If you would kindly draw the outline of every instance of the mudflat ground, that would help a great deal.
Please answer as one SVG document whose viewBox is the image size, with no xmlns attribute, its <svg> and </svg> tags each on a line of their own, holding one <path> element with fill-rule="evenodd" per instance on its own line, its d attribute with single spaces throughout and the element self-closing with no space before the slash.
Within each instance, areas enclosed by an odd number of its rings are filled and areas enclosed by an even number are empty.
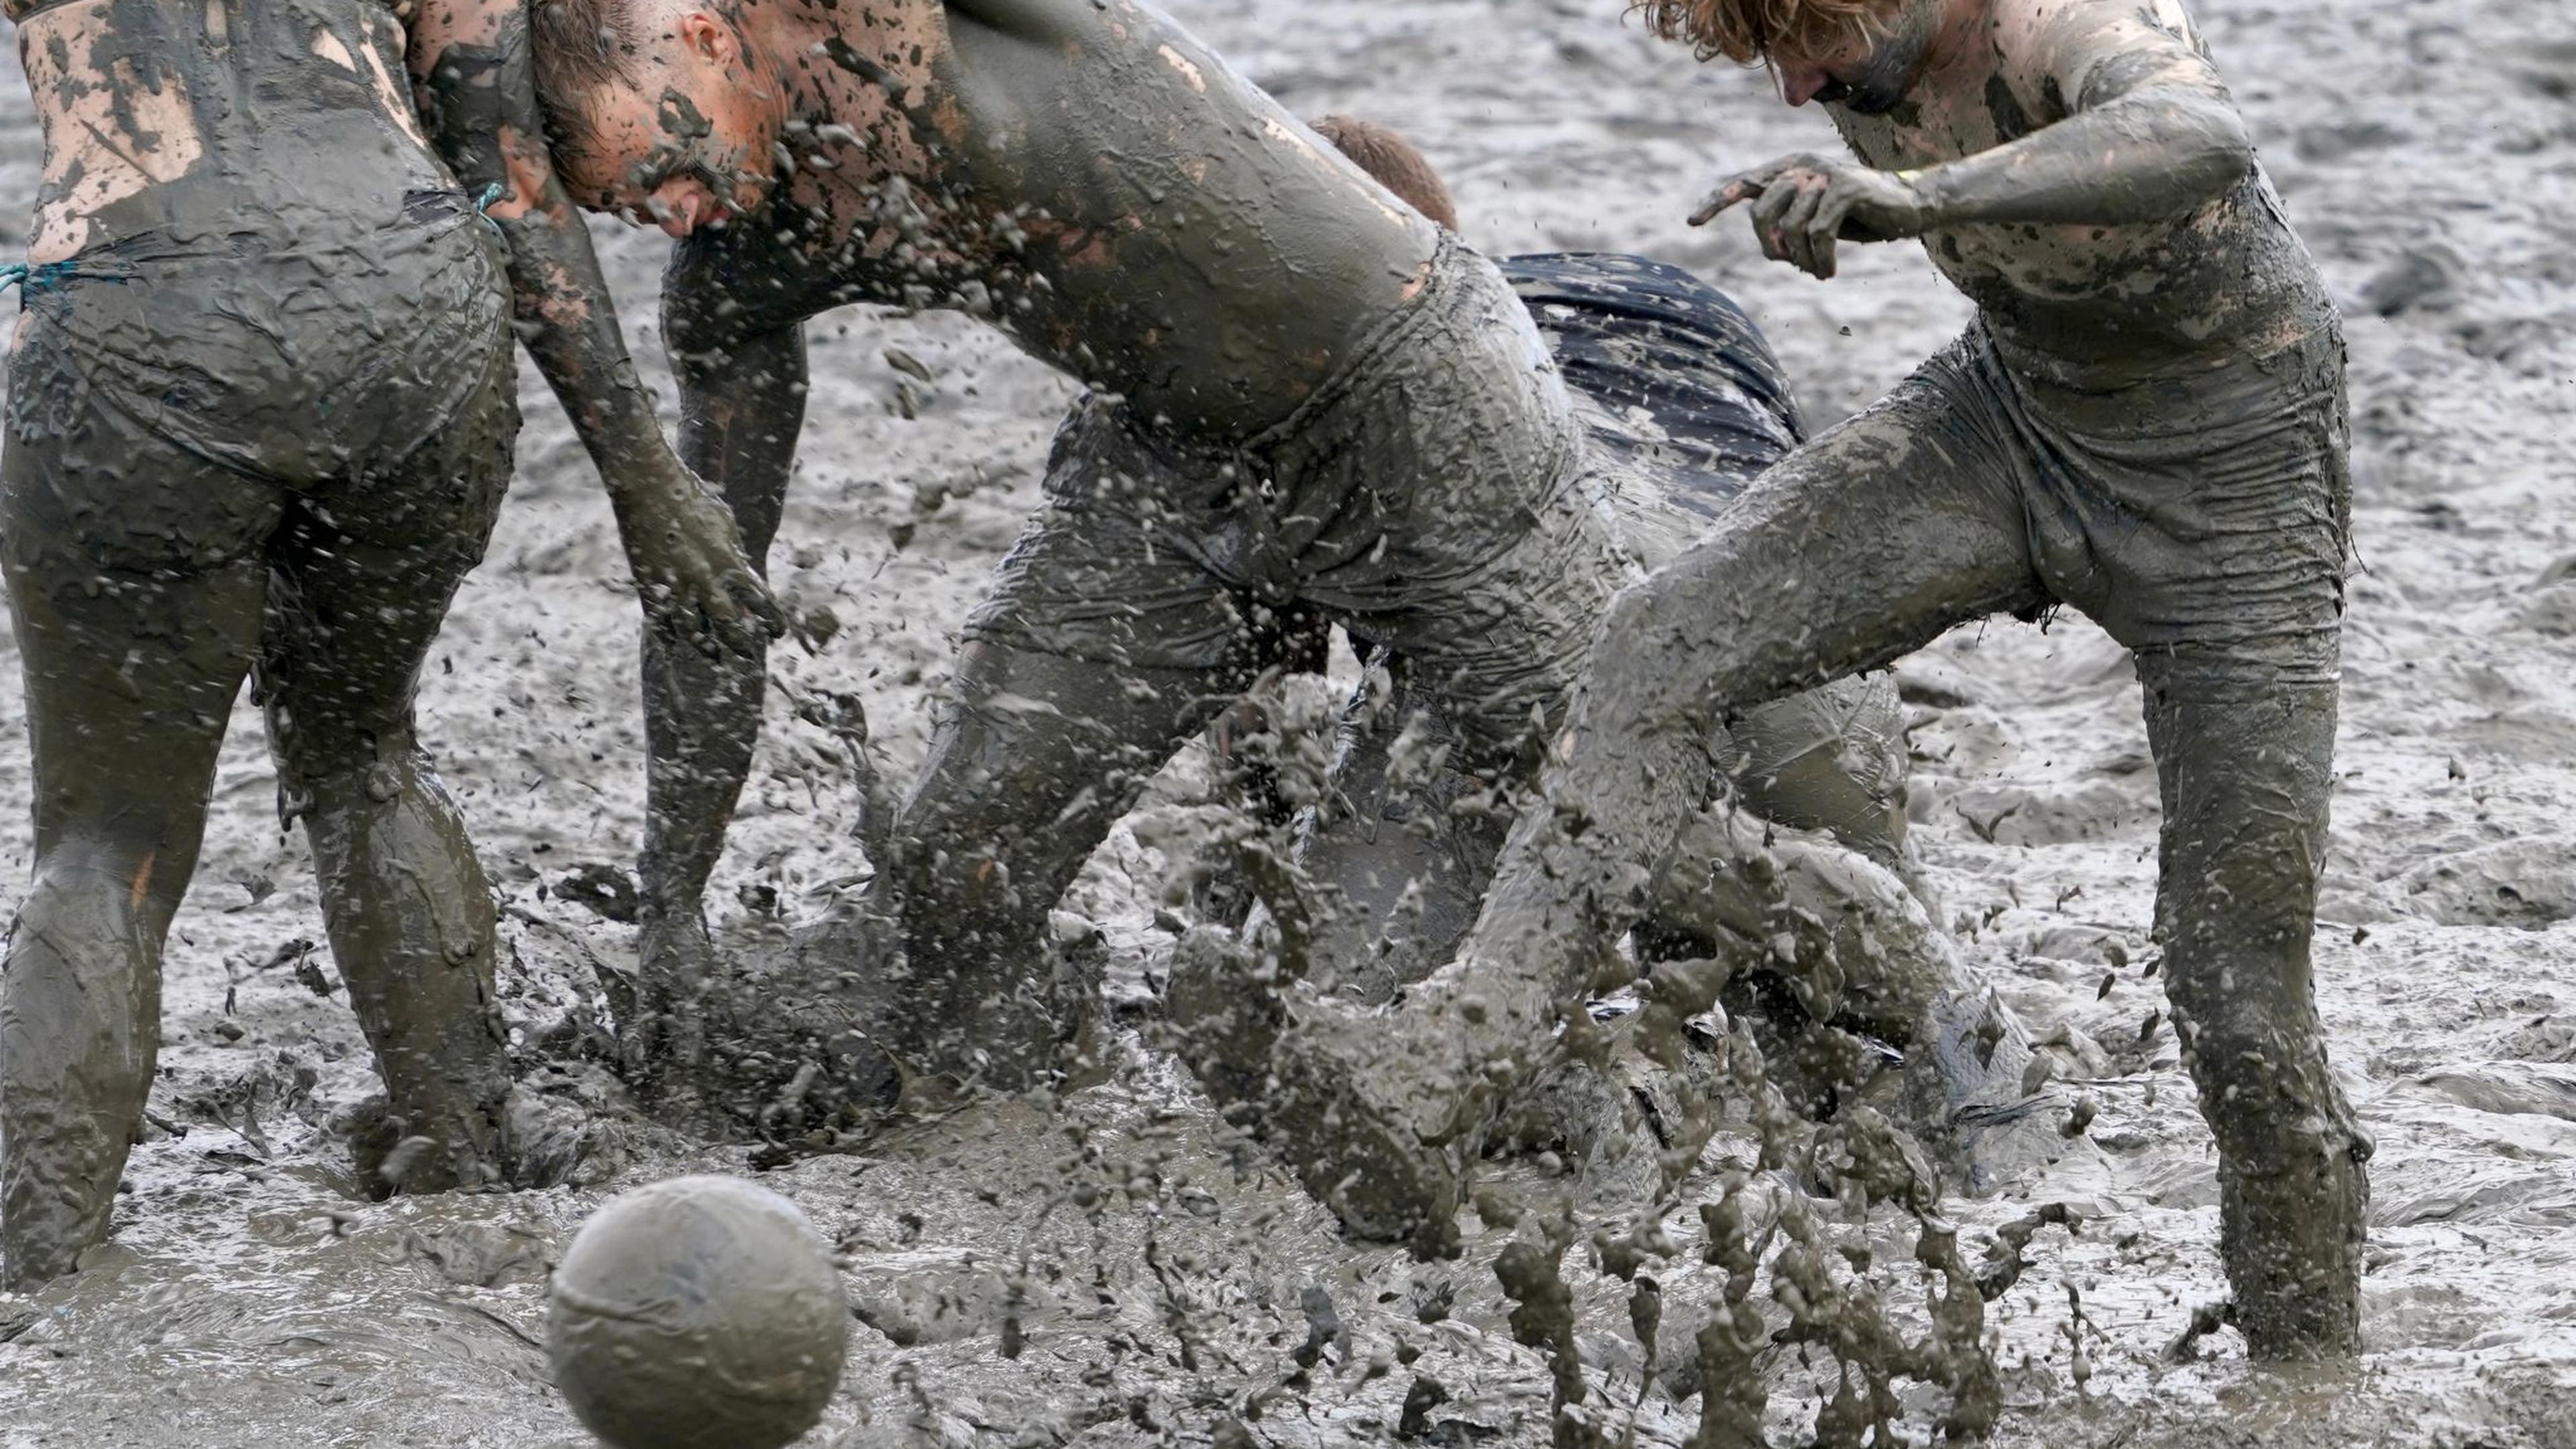
<svg viewBox="0 0 2576 1449">
<path fill-rule="evenodd" d="M 1999 1199 L 1955 1205 L 1970 1247 L 2036 1202 L 2068 1201 L 2093 1219 L 2079 1238 L 2043 1234 L 2027 1277 L 1991 1314 L 2011 1405 L 1999 1443 L 2038 1446 L 2417 1446 L 2562 1449 L 2576 1442 L 2576 391 L 2576 22 L 2556 0 L 2207 0 L 2197 11 L 2291 213 L 2349 310 L 2361 572 L 2352 586 L 2339 792 L 2316 970 L 2338 1068 L 2377 1141 L 2365 1364 L 2355 1375 L 2289 1379 L 2250 1369 L 2227 1334 L 2185 1364 L 2164 1356 L 2194 1306 L 2220 1297 L 2212 1149 L 2166 1035 L 2088 1086 L 2102 1111 L 2089 1136 Z M 243 709 L 223 764 L 207 857 L 168 953 L 165 1075 L 110 1246 L 76 1277 L 0 1305 L 0 1446 L 580 1445 L 538 1350 L 545 1264 L 607 1189 L 684 1170 L 744 1170 L 745 1156 L 630 1123 L 612 1182 L 537 1193 L 371 1204 L 352 1197 L 328 1119 L 373 1086 L 351 1015 L 297 966 L 320 933 L 308 854 L 278 832 L 256 715 Z M 1450 1391 L 1428 1425 L 1445 1442 L 1545 1443 L 1546 1371 L 1506 1330 L 1490 1263 L 1505 1234 L 1471 1219 L 1467 1256 L 1431 1268 L 1344 1243 L 1288 1180 L 1217 1138 L 1186 1075 L 1130 1037 L 1116 1077 L 1046 1116 L 1003 1107 L 767 1175 L 839 1243 L 864 1318 L 819 1445 L 1199 1443 L 1262 1394 L 1255 1442 L 1306 1445 L 1391 1437 L 1416 1372 Z M 1787 150 L 1835 144 L 1823 118 L 1776 105 L 1764 79 L 1623 29 L 1616 0 L 1171 0 L 1182 20 L 1294 109 L 1355 111 L 1409 130 L 1447 171 L 1480 247 L 1633 249 L 1691 266 L 1747 303 L 1821 422 L 1862 406 L 1959 327 L 1965 310 L 1913 248 L 1859 249 L 1829 285 L 1762 262 L 1739 221 L 1695 233 L 1681 217 L 1716 177 Z M 835 740 L 794 716 L 801 691 L 859 694 L 891 769 L 911 769 L 964 611 L 1032 503 L 1044 443 L 1071 387 L 962 317 L 847 311 L 815 325 L 813 414 L 774 576 L 797 607 L 829 606 L 844 626 L 820 651 L 781 646 L 770 734 L 714 897 L 724 912 L 811 913 L 864 869 L 847 835 L 857 799 Z M 2148 944 L 2156 802 L 2127 662 L 2098 630 L 2072 619 L 1964 629 L 1908 663 L 1919 842 L 1967 953 L 2031 1022 L 2125 1049 L 2163 1003 Z M 633 603 L 595 479 L 530 370 L 519 479 L 487 562 L 461 596 L 423 690 L 423 731 L 464 803 L 506 908 L 508 1012 L 531 1030 L 573 1006 L 632 936 L 545 889 L 572 865 L 631 860 L 641 831 Z M 1697 1412 L 1640 1392 L 1618 1293 L 1570 1259 L 1603 1413 L 1645 1443 L 1677 1443 Z M 1162 859 L 1122 829 L 1068 904 L 1107 927 L 1128 981 L 1151 969 Z M 0 683 L 0 899 L 25 878 L 27 774 L 21 699 Z M 655 368 L 659 235 L 602 232 L 637 351 Z M 1 242 L 21 241 L 40 144 L 14 85 L 0 109 Z M 1785 1353 L 1770 1362 L 1775 1443 L 1804 1443 L 1818 1373 Z M 1342 1332 L 1301 1387 L 1289 1387 L 1311 1287 L 1332 1298 Z M 1912 1297 L 1903 1240 L 1881 1225 L 1877 1271 L 1890 1300 Z M 1529 1201 L 1583 1186 L 1524 1162 L 1495 1175 Z M 2067 1284 L 2081 1290 L 2089 1379 L 2071 1372 Z M 1200 787 L 1185 759 L 1146 810 L 1172 810 Z M 1028 1333 L 1017 1358 L 1000 1352 L 1006 1316 Z M 616 1109 L 596 1077 L 557 1083 Z M 1451 1315 L 1426 1325 L 1416 1305 L 1447 1292 Z M 1710 1291 L 1683 1267 L 1667 1295 Z"/>
</svg>

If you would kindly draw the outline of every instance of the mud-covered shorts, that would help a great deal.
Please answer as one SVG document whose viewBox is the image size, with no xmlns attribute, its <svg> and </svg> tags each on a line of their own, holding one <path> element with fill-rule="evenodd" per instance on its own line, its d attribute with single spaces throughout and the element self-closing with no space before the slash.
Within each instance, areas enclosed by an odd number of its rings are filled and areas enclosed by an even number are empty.
<svg viewBox="0 0 2576 1449">
<path fill-rule="evenodd" d="M 306 620 L 277 618 L 300 607 L 292 558 L 321 550 L 335 568 L 374 577 L 386 593 L 439 607 L 481 555 L 507 488 L 518 421 L 510 303 L 496 243 L 460 192 L 420 191 L 376 228 L 318 226 L 185 239 L 147 232 L 35 272 L 10 358 L 6 456 L 0 458 L 0 553 L 12 591 L 126 595 L 126 610 L 65 610 L 121 618 L 172 646 L 200 631 L 186 582 L 264 555 L 273 570 L 270 638 L 315 637 Z M 334 649 L 426 646 L 381 622 L 339 621 Z M 296 662 L 272 647 L 257 664 L 264 684 Z M 294 782 L 280 779 L 284 808 L 295 809 Z"/>
<path fill-rule="evenodd" d="M 1621 542 L 1570 400 L 1526 309 L 1490 263 L 1445 234 L 1422 289 L 1290 418 L 1231 447 L 1180 439 L 1095 396 L 1083 399 L 1058 434 L 1045 483 L 1046 503 L 1002 565 L 994 587 L 965 627 L 969 638 L 1120 667 L 1172 671 L 1238 670 L 1301 609 L 1343 624 L 1357 640 L 1402 653 L 1444 692 L 1470 751 L 1488 763 L 1513 754 L 1558 707 L 1581 666 L 1608 598 L 1640 572 Z"/>
<path fill-rule="evenodd" d="M 2307 685 L 2336 683 L 2351 509 L 2343 337 L 2331 324 L 2270 357 L 2232 356 L 2206 372 L 2097 390 L 2060 385 L 2035 365 L 2015 366 L 1981 325 L 1929 361 L 1864 418 L 1891 421 L 1933 445 L 1944 464 L 1906 479 L 1917 490 L 1972 489 L 2024 520 L 2029 569 L 2050 600 L 2075 606 L 2133 651 L 2149 684 L 2175 668 L 2210 682 Z"/>
</svg>

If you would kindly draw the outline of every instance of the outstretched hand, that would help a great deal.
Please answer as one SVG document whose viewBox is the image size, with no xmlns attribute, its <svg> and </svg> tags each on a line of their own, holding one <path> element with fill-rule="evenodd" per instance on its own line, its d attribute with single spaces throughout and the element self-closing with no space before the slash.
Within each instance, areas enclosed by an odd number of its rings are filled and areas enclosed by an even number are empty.
<svg viewBox="0 0 2576 1449">
<path fill-rule="evenodd" d="M 1692 226 L 1704 225 L 1725 210 L 1745 201 L 1753 201 L 1752 223 L 1766 257 L 1790 263 L 1821 279 L 1835 275 L 1837 241 L 1883 241 L 1918 235 L 1932 224 L 1930 199 L 1904 174 L 1875 170 L 1844 159 L 1799 152 L 1733 176 L 1705 198 L 1689 219 Z"/>
<path fill-rule="evenodd" d="M 711 657 L 727 653 L 756 657 L 785 632 L 784 616 L 748 556 L 730 508 L 676 461 L 670 466 L 676 474 L 623 524 L 628 558 L 649 625 L 669 646 L 692 640 Z"/>
</svg>

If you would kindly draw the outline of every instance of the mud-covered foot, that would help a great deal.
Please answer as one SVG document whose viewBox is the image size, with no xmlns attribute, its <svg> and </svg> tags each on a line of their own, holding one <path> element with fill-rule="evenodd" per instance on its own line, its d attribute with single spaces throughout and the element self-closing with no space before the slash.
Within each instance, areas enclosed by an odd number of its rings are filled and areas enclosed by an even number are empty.
<svg viewBox="0 0 2576 1449">
<path fill-rule="evenodd" d="M 898 953 L 890 922 L 854 910 L 791 933 L 765 921 L 728 932 L 713 950 L 714 963 L 692 1016 L 698 1058 L 689 1069 L 688 1088 L 715 1129 L 821 1149 L 871 1134 L 895 1107 L 904 1077 L 888 1044 L 893 986 L 888 976 Z"/>
<path fill-rule="evenodd" d="M 2035 1043 L 2011 1010 L 1991 990 L 1953 990 L 1936 996 L 1919 1018 L 1903 1072 L 1898 1115 L 1932 1153 L 1947 1179 L 1974 1196 L 1992 1195 L 2064 1153 L 2068 1098 L 2038 1089 L 2045 1083 L 2032 1080 Z"/>
<path fill-rule="evenodd" d="M 464 1147 L 455 1139 L 469 1135 L 461 1131 L 446 1140 L 419 1131 L 395 1113 L 384 1096 L 371 1096 L 336 1114 L 331 1127 L 348 1145 L 355 1189 L 371 1199 L 382 1200 L 398 1193 L 413 1194 L 485 1189 L 506 1179 L 505 1168 L 493 1155 L 507 1129 L 498 1122 L 483 1134 L 481 1147 Z"/>
<path fill-rule="evenodd" d="M 620 982 L 611 999 L 617 1016 L 619 1074 L 647 1101 L 685 1107 L 705 1062 L 705 1023 L 700 1007 L 719 972 L 714 944 L 697 912 L 645 911 L 639 924 L 637 972 L 631 981 Z"/>
<path fill-rule="evenodd" d="M 2368 1162 L 2375 1149 L 2328 1076 L 2321 1060 L 2307 1067 L 2307 1101 L 2326 1103 L 2325 1110 L 2303 1119 L 2282 1112 L 2260 1119 L 2256 1141 L 2221 1139 L 2221 1251 L 2235 1295 L 2234 1321 L 2258 1361 L 2293 1362 L 2347 1359 L 2361 1352 L 2359 1301 L 2368 1210 Z"/>
<path fill-rule="evenodd" d="M 1164 1018 L 1169 1047 L 1188 1065 L 1223 1113 L 1233 1118 L 1264 1100 L 1271 1069 L 1271 1052 L 1286 1021 L 1284 1010 L 1254 951 L 1227 929 L 1195 925 L 1177 940 L 1164 994 Z"/>
<path fill-rule="evenodd" d="M 1428 1065 L 1411 1056 L 1387 1051 L 1370 1013 L 1318 998 L 1285 981 L 1272 958 L 1219 929 L 1200 927 L 1185 933 L 1176 947 L 1165 1003 L 1170 1041 L 1227 1118 L 1254 1130 L 1355 1237 L 1408 1244 L 1421 1257 L 1450 1257 L 1460 1251 L 1456 1218 L 1476 1144 L 1454 1133 L 1428 1138 L 1404 1110 L 1407 1101 L 1439 1102 L 1447 1093 L 1416 1070 Z"/>
<path fill-rule="evenodd" d="M 1292 1002 L 1288 1025 L 1274 1045 L 1268 1095 L 1261 1112 L 1262 1130 L 1307 1188 L 1357 1237 L 1404 1244 L 1422 1259 L 1456 1257 L 1461 1249 L 1456 1217 L 1491 1117 L 1490 1108 L 1464 1099 L 1457 1073 L 1372 1027 L 1378 1023 L 1332 1002 Z"/>
<path fill-rule="evenodd" d="M 545 1188 L 563 1185 L 592 1186 L 608 1181 L 623 1164 L 625 1155 L 606 1123 L 576 1102 L 517 1086 L 512 1092 L 505 1110 L 503 1168 L 506 1181 L 514 1188 Z"/>
</svg>

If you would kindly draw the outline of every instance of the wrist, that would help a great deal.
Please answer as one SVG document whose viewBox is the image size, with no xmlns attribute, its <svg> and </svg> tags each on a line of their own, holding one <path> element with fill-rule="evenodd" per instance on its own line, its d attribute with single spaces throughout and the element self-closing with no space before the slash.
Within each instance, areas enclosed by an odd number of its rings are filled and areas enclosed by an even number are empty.
<svg viewBox="0 0 2576 1449">
<path fill-rule="evenodd" d="M 1907 198 L 1904 220 L 1909 235 L 1918 235 L 1943 224 L 1946 219 L 1947 199 L 1945 181 L 1946 166 L 1899 170 L 1892 174 L 1904 190 Z"/>
</svg>

